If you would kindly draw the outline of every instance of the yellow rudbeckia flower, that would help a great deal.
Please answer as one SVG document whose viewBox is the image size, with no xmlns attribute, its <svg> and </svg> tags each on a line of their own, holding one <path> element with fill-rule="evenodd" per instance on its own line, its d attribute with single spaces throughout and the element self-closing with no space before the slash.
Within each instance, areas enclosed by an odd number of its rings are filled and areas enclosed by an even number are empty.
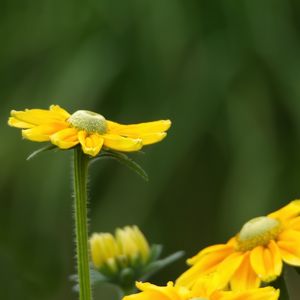
<svg viewBox="0 0 300 300">
<path fill-rule="evenodd" d="M 199 276 L 216 270 L 222 274 L 228 279 L 232 290 L 242 290 L 259 287 L 262 281 L 267 282 L 273 281 L 281 274 L 282 270 L 283 262 L 295 266 L 300 266 L 300 200 L 295 200 L 284 207 L 266 216 L 255 218 L 249 221 L 244 225 L 239 233 L 225 244 L 213 245 L 202 250 L 198 254 L 187 261 L 192 266 L 177 279 L 178 284 L 190 287 L 195 284 Z"/>
<path fill-rule="evenodd" d="M 148 283 L 143 283 L 139 282 L 135 285 L 143 292 L 123 297 L 123 300 L 195 300 L 239 300 L 243 299 L 252 300 L 277 300 L 279 296 L 279 290 L 276 290 L 272 287 L 258 288 L 245 291 L 222 291 L 223 287 L 221 284 L 218 274 L 215 274 L 211 276 L 203 276 L 199 278 L 193 288 L 189 289 L 186 287 L 175 285 L 170 281 L 166 286 L 158 286 Z"/>
<path fill-rule="evenodd" d="M 71 115 L 68 112 L 57 105 L 51 105 L 49 110 L 37 109 L 27 109 L 24 111 L 11 111 L 11 116 L 8 121 L 8 124 L 13 127 L 21 128 L 23 137 L 29 140 L 39 142 L 49 141 L 53 144 L 62 149 L 68 149 L 80 144 L 84 153 L 95 157 L 100 151 L 102 147 L 125 152 L 138 151 L 145 145 L 153 144 L 160 141 L 166 136 L 166 132 L 171 125 L 170 120 L 163 120 L 138 124 L 124 125 L 107 120 L 101 115 L 90 111 L 82 110 L 77 111 Z"/>
</svg>

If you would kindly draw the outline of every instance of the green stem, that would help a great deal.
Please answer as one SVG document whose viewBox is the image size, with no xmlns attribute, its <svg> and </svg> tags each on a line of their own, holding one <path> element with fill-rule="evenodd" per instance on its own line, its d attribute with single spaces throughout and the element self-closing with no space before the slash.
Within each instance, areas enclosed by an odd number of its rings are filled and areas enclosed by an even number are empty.
<svg viewBox="0 0 300 300">
<path fill-rule="evenodd" d="M 77 268 L 79 284 L 79 300 L 92 300 L 90 279 L 89 262 L 88 240 L 87 217 L 87 184 L 88 162 L 88 156 L 83 153 L 80 147 L 76 147 L 74 150 L 74 183 L 75 203 L 74 207 L 75 211 L 75 226 L 77 261 Z"/>
</svg>

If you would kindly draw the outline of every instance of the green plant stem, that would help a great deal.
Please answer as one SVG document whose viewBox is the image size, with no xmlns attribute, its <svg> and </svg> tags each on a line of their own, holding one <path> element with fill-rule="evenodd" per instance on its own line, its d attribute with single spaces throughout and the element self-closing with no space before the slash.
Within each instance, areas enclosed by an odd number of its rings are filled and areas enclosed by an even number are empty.
<svg viewBox="0 0 300 300">
<path fill-rule="evenodd" d="M 87 184 L 88 162 L 88 156 L 83 153 L 80 147 L 76 147 L 74 150 L 74 183 L 75 203 L 74 207 L 75 213 L 75 224 L 76 246 L 77 267 L 79 286 L 79 300 L 91 300 L 92 298 L 90 279 L 89 262 L 88 242 L 87 209 Z"/>
</svg>

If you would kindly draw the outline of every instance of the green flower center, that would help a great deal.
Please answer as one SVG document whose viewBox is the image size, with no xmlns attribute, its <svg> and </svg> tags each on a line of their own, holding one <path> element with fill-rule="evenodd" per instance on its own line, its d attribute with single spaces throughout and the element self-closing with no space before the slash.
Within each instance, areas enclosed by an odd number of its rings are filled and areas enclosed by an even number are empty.
<svg viewBox="0 0 300 300">
<path fill-rule="evenodd" d="M 263 217 L 258 217 L 251 220 L 244 224 L 241 230 L 237 236 L 237 251 L 245 251 L 250 250 L 258 246 L 263 246 L 268 244 L 271 240 L 276 239 L 281 230 L 281 225 L 279 221 L 275 219 L 269 217 L 261 216 Z"/>
<path fill-rule="evenodd" d="M 102 134 L 106 133 L 107 129 L 107 123 L 105 118 L 101 115 L 90 111 L 84 110 L 79 110 L 72 114 L 68 120 L 69 123 L 74 127 L 80 130 L 83 130 L 89 133 L 97 133 Z"/>
</svg>

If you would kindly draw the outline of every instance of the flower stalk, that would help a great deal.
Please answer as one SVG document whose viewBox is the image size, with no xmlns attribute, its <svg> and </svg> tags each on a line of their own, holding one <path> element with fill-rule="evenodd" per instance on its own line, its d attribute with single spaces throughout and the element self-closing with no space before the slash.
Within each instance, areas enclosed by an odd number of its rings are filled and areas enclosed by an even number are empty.
<svg viewBox="0 0 300 300">
<path fill-rule="evenodd" d="M 74 150 L 74 173 L 73 177 L 74 185 L 74 209 L 75 225 L 76 247 L 77 268 L 79 285 L 79 300 L 91 300 L 92 298 L 90 275 L 89 266 L 88 235 L 87 212 L 87 184 L 88 162 L 89 159 L 87 155 L 83 153 L 80 147 L 76 147 Z"/>
<path fill-rule="evenodd" d="M 124 164 L 147 180 L 148 176 L 140 166 L 121 152 L 132 152 L 139 151 L 142 147 L 159 142 L 165 138 L 167 134 L 166 131 L 171 127 L 171 120 L 161 120 L 127 125 L 114 122 L 109 120 L 97 113 L 85 110 L 79 110 L 71 114 L 67 111 L 58 105 L 51 105 L 48 110 L 42 109 L 26 109 L 22 111 L 11 110 L 7 125 L 21 129 L 23 138 L 36 142 L 50 142 L 51 144 L 32 153 L 28 158 L 28 160 L 40 153 L 54 148 L 58 148 L 63 150 L 70 149 L 74 150 L 74 174 L 73 178 L 74 182 L 74 208 L 77 266 L 80 300 L 92 300 L 89 258 L 87 212 L 87 186 L 88 164 L 94 160 L 106 157 L 115 159 Z M 157 268 L 162 265 L 160 262 L 160 266 L 151 266 Z M 128 277 L 126 271 L 124 277 Z"/>
</svg>

